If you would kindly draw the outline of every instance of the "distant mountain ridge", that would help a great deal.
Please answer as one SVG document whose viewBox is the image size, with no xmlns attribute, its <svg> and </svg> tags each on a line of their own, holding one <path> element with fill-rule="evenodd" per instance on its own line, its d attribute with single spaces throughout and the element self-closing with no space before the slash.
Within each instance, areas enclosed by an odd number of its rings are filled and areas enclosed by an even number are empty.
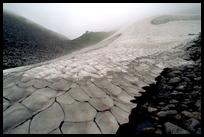
<svg viewBox="0 0 204 137">
<path fill-rule="evenodd" d="M 88 46 L 92 44 L 95 44 L 100 41 L 109 36 L 112 33 L 100 32 L 93 32 L 83 35 L 76 39 L 71 41 L 67 37 L 45 28 L 44 27 L 25 18 L 5 11 L 3 13 L 3 69 L 11 68 L 21 66 L 33 64 L 42 62 L 48 60 L 67 54 L 71 52 Z"/>
<path fill-rule="evenodd" d="M 74 39 L 70 42 L 79 46 L 87 45 L 91 45 L 95 44 L 111 35 L 116 31 L 102 32 L 97 32 L 87 31 L 79 37 L 75 39 Z"/>
</svg>

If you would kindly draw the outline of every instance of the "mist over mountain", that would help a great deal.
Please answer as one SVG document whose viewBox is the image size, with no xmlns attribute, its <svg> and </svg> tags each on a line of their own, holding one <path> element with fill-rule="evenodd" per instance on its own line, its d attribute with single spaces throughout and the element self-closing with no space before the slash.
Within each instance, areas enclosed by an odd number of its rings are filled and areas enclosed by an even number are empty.
<svg viewBox="0 0 204 137">
<path fill-rule="evenodd" d="M 14 14 L 9 12 L 4 11 L 3 14 L 3 69 L 14 67 L 28 65 L 33 64 L 52 59 L 64 55 L 73 51 L 87 46 L 91 44 L 94 44 L 98 42 L 111 34 L 112 33 L 100 32 L 93 32 L 86 34 L 86 33 L 77 39 L 76 38 L 73 42 L 63 35 L 47 29 L 23 17 Z"/>
<path fill-rule="evenodd" d="M 67 47 L 66 41 L 70 40 L 64 36 L 44 28 L 39 25 L 24 18 L 13 14 L 12 13 L 4 12 L 3 15 L 3 66 L 6 67 L 13 67 L 35 63 L 37 63 L 45 59 L 45 60 L 56 57 L 62 54 L 66 51 L 68 46 Z M 27 60 L 32 60 L 32 62 L 31 62 Z"/>
<path fill-rule="evenodd" d="M 71 41 L 70 40 L 71 44 L 75 45 L 79 48 L 85 47 L 87 45 L 93 45 L 104 39 L 109 36 L 113 34 L 115 31 L 105 32 L 95 32 L 87 31 L 79 37 Z"/>
</svg>

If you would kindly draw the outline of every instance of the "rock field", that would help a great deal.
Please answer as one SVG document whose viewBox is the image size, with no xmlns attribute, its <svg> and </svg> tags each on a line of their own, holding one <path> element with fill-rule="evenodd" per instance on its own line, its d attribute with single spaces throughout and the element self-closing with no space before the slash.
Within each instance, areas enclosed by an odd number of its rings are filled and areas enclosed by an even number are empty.
<svg viewBox="0 0 204 137">
<path fill-rule="evenodd" d="M 165 68 L 157 78 L 156 76 L 156 83 L 153 83 L 148 86 L 142 87 L 147 91 L 143 93 L 142 97 L 137 97 L 133 102 L 137 103 L 137 108 L 133 109 L 129 118 L 130 120 L 128 124 L 122 125 L 118 131 L 118 134 L 128 134 L 126 133 L 135 134 L 201 134 L 201 35 L 199 38 L 191 42 L 185 46 L 186 55 L 185 60 L 192 60 L 195 62 L 193 64 L 177 66 L 175 67 Z"/>
</svg>

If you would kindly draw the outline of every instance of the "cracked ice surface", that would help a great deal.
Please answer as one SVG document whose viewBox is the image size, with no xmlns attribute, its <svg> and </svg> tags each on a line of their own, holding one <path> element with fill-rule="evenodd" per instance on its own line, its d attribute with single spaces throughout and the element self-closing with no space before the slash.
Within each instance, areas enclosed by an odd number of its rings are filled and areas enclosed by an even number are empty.
<svg viewBox="0 0 204 137">
<path fill-rule="evenodd" d="M 138 57 L 150 55 L 165 50 L 167 50 L 182 43 L 184 41 L 190 38 L 189 33 L 194 33 L 199 32 L 200 28 L 200 21 L 195 20 L 170 22 L 168 23 L 158 25 L 154 25 L 150 23 L 152 18 L 150 18 L 134 24 L 128 27 L 123 28 L 108 38 L 97 45 L 95 45 L 96 49 L 91 50 L 88 52 L 81 52 L 80 54 L 76 54 L 71 57 L 68 55 L 62 58 L 56 59 L 45 65 L 33 68 L 25 72 L 24 76 L 37 78 L 52 79 L 59 77 L 68 78 L 80 79 L 86 76 L 90 76 L 98 78 L 104 76 L 109 71 L 119 71 L 126 72 L 128 63 Z"/>
</svg>

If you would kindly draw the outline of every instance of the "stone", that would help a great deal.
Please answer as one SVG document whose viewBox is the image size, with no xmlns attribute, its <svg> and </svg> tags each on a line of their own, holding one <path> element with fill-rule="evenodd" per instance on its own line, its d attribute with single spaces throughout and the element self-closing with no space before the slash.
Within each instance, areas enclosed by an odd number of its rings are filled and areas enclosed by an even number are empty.
<svg viewBox="0 0 204 137">
<path fill-rule="evenodd" d="M 64 122 L 61 128 L 64 135 L 65 134 L 99 134 L 101 133 L 96 124 L 92 121 L 88 122 L 82 122 L 76 123 L 68 122 Z"/>
<path fill-rule="evenodd" d="M 81 102 L 85 101 L 89 101 L 90 97 L 78 86 L 77 87 L 73 87 L 69 92 L 71 96 L 75 99 L 79 101 L 83 101 Z"/>
<path fill-rule="evenodd" d="M 170 104 L 168 105 L 164 107 L 163 106 L 161 110 L 165 110 L 174 109 L 175 107 L 175 105 L 174 104 Z"/>
<path fill-rule="evenodd" d="M 32 116 L 32 113 L 25 107 L 21 104 L 17 103 L 13 105 L 3 112 L 3 131 L 7 131 L 6 130 L 15 126 L 23 122 Z"/>
<path fill-rule="evenodd" d="M 161 129 L 157 129 L 155 132 L 155 134 L 163 134 L 162 130 Z"/>
<path fill-rule="evenodd" d="M 61 95 L 56 98 L 57 102 L 59 102 L 61 104 L 68 104 L 69 105 L 75 102 L 75 101 L 71 96 L 68 91 L 67 93 L 66 91 L 66 93 Z"/>
<path fill-rule="evenodd" d="M 48 107 L 49 106 L 54 102 L 54 98 L 52 97 L 55 97 L 57 95 L 56 91 L 53 90 L 49 88 L 42 88 L 44 89 L 40 89 L 36 91 L 30 96 L 23 101 L 22 103 L 34 112 L 37 112 Z"/>
<path fill-rule="evenodd" d="M 180 105 L 182 109 L 183 110 L 189 109 L 187 108 L 189 107 L 185 104 L 182 104 Z"/>
<path fill-rule="evenodd" d="M 150 127 L 146 128 L 143 128 L 144 135 L 145 134 L 150 133 L 154 133 L 155 129 L 154 127 Z"/>
<path fill-rule="evenodd" d="M 191 112 L 187 111 L 182 111 L 181 114 L 183 114 L 185 116 L 190 118 L 194 116 L 193 115 Z"/>
<path fill-rule="evenodd" d="M 168 110 L 166 111 L 161 111 L 156 114 L 156 115 L 160 117 L 164 117 L 174 115 L 178 113 L 176 110 Z"/>
<path fill-rule="evenodd" d="M 175 70 L 167 74 L 168 77 L 175 77 L 182 73 L 182 72 L 178 70 Z"/>
<path fill-rule="evenodd" d="M 180 102 L 174 99 L 173 99 L 169 101 L 169 103 L 174 104 L 178 103 Z"/>
<path fill-rule="evenodd" d="M 159 105 L 164 105 L 165 103 L 164 102 L 160 102 Z"/>
<path fill-rule="evenodd" d="M 178 96 L 179 95 L 183 95 L 183 93 L 182 92 L 174 91 L 170 94 L 173 95 Z"/>
<path fill-rule="evenodd" d="M 192 117 L 197 119 L 200 120 L 201 120 L 201 113 L 199 112 L 192 112 Z"/>
<path fill-rule="evenodd" d="M 72 82 L 64 80 L 65 79 L 60 79 L 60 80 L 56 82 L 55 81 L 52 85 L 48 86 L 56 90 L 61 91 L 66 91 L 70 89 L 71 87 Z"/>
<path fill-rule="evenodd" d="M 180 82 L 182 80 L 178 77 L 174 77 L 172 78 L 167 82 L 170 84 L 175 84 Z"/>
<path fill-rule="evenodd" d="M 195 132 L 197 127 L 201 124 L 200 123 L 197 119 L 193 118 L 189 118 L 191 119 L 187 120 L 185 124 L 187 129 L 188 129 L 193 132 Z"/>
<path fill-rule="evenodd" d="M 122 124 L 130 122 L 129 121 L 128 117 L 129 119 L 129 113 L 126 112 L 117 107 L 113 106 L 111 109 L 111 111 L 113 115 L 117 120 L 119 124 Z"/>
<path fill-rule="evenodd" d="M 30 129 L 30 133 L 33 134 L 46 134 L 57 128 L 63 120 L 64 114 L 60 106 L 56 103 L 55 102 L 52 106 L 36 115 L 32 120 L 31 122 Z"/>
<path fill-rule="evenodd" d="M 184 91 L 186 87 L 186 85 L 182 85 L 180 84 L 174 89 L 180 91 Z"/>
<path fill-rule="evenodd" d="M 151 112 L 155 112 L 159 109 L 152 107 L 148 106 L 150 107 L 147 108 L 148 112 L 153 113 Z"/>
<path fill-rule="evenodd" d="M 86 122 L 94 119 L 94 118 L 96 114 L 96 110 L 91 106 L 87 103 L 74 102 L 74 103 L 70 104 L 72 105 L 62 104 L 62 108 L 63 107 L 65 114 L 65 120 L 63 121 L 72 122 Z"/>
<path fill-rule="evenodd" d="M 195 104 L 196 107 L 201 110 L 201 100 L 197 100 Z"/>
<path fill-rule="evenodd" d="M 23 124 L 18 126 L 13 129 L 10 130 L 3 134 L 28 134 L 29 132 L 29 126 L 30 120 L 27 121 L 23 123 Z"/>
<path fill-rule="evenodd" d="M 100 98 L 91 98 L 89 102 L 91 105 L 99 111 L 104 111 L 110 109 L 113 105 L 113 100 L 108 96 Z"/>
<path fill-rule="evenodd" d="M 201 128 L 198 128 L 198 131 L 197 129 L 196 134 L 201 134 Z"/>
<path fill-rule="evenodd" d="M 165 132 L 168 134 L 190 134 L 188 131 L 176 125 L 169 122 L 165 122 L 167 123 L 164 123 Z"/>
<path fill-rule="evenodd" d="M 135 131 L 140 134 L 140 133 L 143 134 L 147 133 L 148 131 L 153 132 L 151 131 L 156 129 L 155 128 L 153 124 L 153 123 L 146 119 L 147 120 L 143 119 L 145 120 L 142 120 L 135 125 L 134 128 Z M 145 132 L 146 129 L 147 132 Z"/>
<path fill-rule="evenodd" d="M 119 126 L 115 118 L 114 117 L 109 111 L 104 111 L 106 112 L 101 112 L 97 113 L 96 118 L 95 120 L 100 129 L 103 134 L 115 134 L 117 131 L 119 127 Z"/>
<path fill-rule="evenodd" d="M 196 81 L 200 81 L 201 79 L 201 77 L 197 77 L 193 79 Z"/>
<path fill-rule="evenodd" d="M 182 118 L 180 114 L 178 114 L 173 117 L 177 120 L 181 120 L 181 118 Z"/>
</svg>

